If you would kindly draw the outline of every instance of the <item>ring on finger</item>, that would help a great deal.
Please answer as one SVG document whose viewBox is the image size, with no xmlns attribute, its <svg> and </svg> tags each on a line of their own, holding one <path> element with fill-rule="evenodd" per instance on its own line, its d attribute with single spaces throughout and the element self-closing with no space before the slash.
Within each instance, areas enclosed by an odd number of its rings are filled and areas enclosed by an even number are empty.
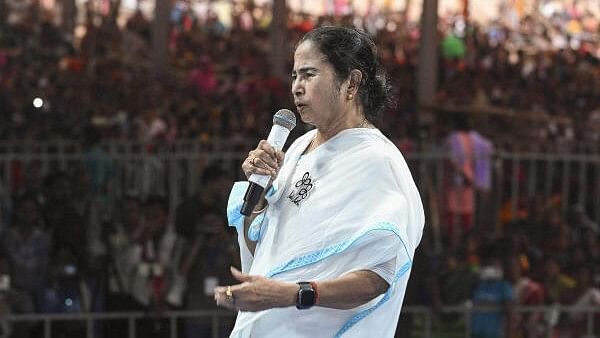
<svg viewBox="0 0 600 338">
<path fill-rule="evenodd" d="M 235 303 L 235 297 L 233 295 L 231 288 L 231 286 L 227 286 L 227 288 L 225 294 L 227 300 L 233 302 L 231 303 Z"/>
</svg>

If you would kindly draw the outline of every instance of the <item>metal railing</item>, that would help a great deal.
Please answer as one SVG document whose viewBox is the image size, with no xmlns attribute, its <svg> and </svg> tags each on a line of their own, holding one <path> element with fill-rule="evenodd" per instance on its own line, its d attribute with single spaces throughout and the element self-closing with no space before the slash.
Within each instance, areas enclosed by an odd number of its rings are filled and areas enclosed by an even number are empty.
<svg viewBox="0 0 600 338">
<path fill-rule="evenodd" d="M 187 139 L 179 139 L 169 142 L 146 142 L 139 140 L 105 140 L 97 145 L 106 152 L 112 154 L 132 154 L 146 152 L 150 149 L 154 152 L 170 153 L 201 152 L 210 151 L 214 152 L 240 150 L 250 150 L 256 146 L 257 139 L 248 137 L 240 137 L 232 138 L 221 136 L 213 136 L 209 140 Z M 595 141 L 581 140 L 566 142 L 558 142 L 552 143 L 551 139 L 543 142 L 529 142 L 522 140 L 523 145 L 509 135 L 501 137 L 494 138 L 495 147 L 501 151 L 510 151 L 516 147 L 520 149 L 526 149 L 520 153 L 534 152 L 557 153 L 600 154 L 600 143 Z M 0 141 L 0 154 L 6 155 L 27 154 L 75 154 L 85 152 L 86 148 L 82 141 L 66 140 L 44 141 Z M 431 145 L 424 141 L 422 146 L 426 148 Z"/>
<path fill-rule="evenodd" d="M 170 338 L 178 338 L 178 320 L 185 318 L 206 318 L 211 320 L 211 338 L 215 338 L 220 337 L 220 317 L 235 318 L 234 312 L 223 310 L 200 310 L 198 311 L 170 311 L 164 312 L 159 315 L 154 315 L 143 312 L 94 312 L 71 314 L 30 314 L 8 315 L 2 319 L 10 323 L 17 322 L 43 322 L 43 338 L 52 338 L 52 326 L 53 322 L 73 321 L 85 322 L 85 333 L 86 338 L 93 338 L 97 336 L 93 326 L 95 322 L 106 320 L 127 320 L 127 338 L 134 338 L 138 337 L 136 333 L 136 321 L 144 319 L 154 319 L 159 320 L 166 319 L 170 322 L 169 335 Z"/>
<path fill-rule="evenodd" d="M 19 189 L 17 177 L 22 181 L 34 172 L 43 177 L 52 171 L 73 169 L 87 172 L 98 185 L 95 189 L 110 200 L 116 201 L 128 191 L 135 191 L 143 197 L 153 193 L 168 196 L 171 206 L 176 206 L 179 202 L 199 189 L 201 171 L 210 163 L 219 163 L 235 179 L 241 179 L 240 165 L 246 153 L 231 151 L 197 151 L 149 153 L 144 151 L 126 152 L 107 151 L 91 153 L 56 153 L 0 154 L 0 187 L 12 192 Z M 537 198 L 549 199 L 556 195 L 561 213 L 566 216 L 576 204 L 585 208 L 593 221 L 600 222 L 600 155 L 576 154 L 566 154 L 516 153 L 498 152 L 490 158 L 492 187 L 486 194 L 486 214 L 475 223 L 495 224 L 499 222 L 498 212 L 503 208 L 514 216 L 520 208 L 527 207 Z M 425 152 L 405 155 L 430 216 L 442 212 L 449 167 L 446 155 L 439 152 Z M 427 217 L 431 221 L 435 221 L 434 217 Z"/>
<path fill-rule="evenodd" d="M 155 316 L 142 312 L 85 313 L 71 314 L 35 314 L 7 315 L 0 319 L 9 323 L 22 322 L 43 322 L 43 338 L 52 338 L 52 326 L 54 322 L 73 321 L 85 322 L 85 338 L 95 338 L 99 336 L 94 329 L 95 322 L 106 320 L 124 320 L 128 322 L 127 338 L 139 338 L 136 334 L 136 321 L 144 319 L 169 320 L 169 338 L 180 338 L 178 331 L 179 320 L 186 318 L 200 318 L 209 319 L 211 323 L 211 338 L 220 337 L 222 333 L 220 323 L 221 319 L 226 318 L 233 320 L 235 316 L 234 312 L 223 310 L 204 310 L 200 311 L 168 311 Z M 411 336 L 417 336 L 425 338 L 433 338 L 435 325 L 434 317 L 443 314 L 457 316 L 455 320 L 464 322 L 463 329 L 459 334 L 465 338 L 471 338 L 472 316 L 476 313 L 495 312 L 500 313 L 505 309 L 495 306 L 473 306 L 467 304 L 458 306 L 445 306 L 436 311 L 429 307 L 421 306 L 403 306 L 401 317 L 407 315 L 420 316 L 422 324 L 417 332 L 412 331 Z M 555 305 L 553 306 L 515 306 L 511 312 L 515 314 L 543 314 L 547 319 L 557 314 L 585 314 L 585 335 L 580 338 L 596 338 L 600 337 L 595 321 L 595 315 L 600 315 L 600 306 L 562 306 Z M 546 337 L 550 338 L 554 337 L 555 331 L 552 324 L 547 324 Z"/>
<path fill-rule="evenodd" d="M 205 141 L 194 139 L 180 139 L 170 142 L 146 142 L 139 140 L 106 140 L 96 145 L 104 151 L 111 154 L 132 154 L 146 152 L 150 150 L 155 153 L 173 153 L 216 151 L 227 151 L 236 148 L 250 149 L 256 145 L 256 139 L 244 138 L 236 138 L 233 143 L 231 138 L 221 137 L 213 137 L 209 140 Z M 0 154 L 6 155 L 29 154 L 74 154 L 83 153 L 87 150 L 83 142 L 71 140 L 58 140 L 54 141 L 0 141 Z"/>
</svg>

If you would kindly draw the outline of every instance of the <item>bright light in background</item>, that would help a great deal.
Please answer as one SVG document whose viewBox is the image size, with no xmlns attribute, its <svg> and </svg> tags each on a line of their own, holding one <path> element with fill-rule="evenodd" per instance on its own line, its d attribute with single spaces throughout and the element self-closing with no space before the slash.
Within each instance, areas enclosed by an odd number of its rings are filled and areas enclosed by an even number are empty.
<svg viewBox="0 0 600 338">
<path fill-rule="evenodd" d="M 42 107 L 44 102 L 43 101 L 41 98 L 37 97 L 35 98 L 34 98 L 33 102 L 33 106 L 36 108 L 40 108 Z"/>
</svg>

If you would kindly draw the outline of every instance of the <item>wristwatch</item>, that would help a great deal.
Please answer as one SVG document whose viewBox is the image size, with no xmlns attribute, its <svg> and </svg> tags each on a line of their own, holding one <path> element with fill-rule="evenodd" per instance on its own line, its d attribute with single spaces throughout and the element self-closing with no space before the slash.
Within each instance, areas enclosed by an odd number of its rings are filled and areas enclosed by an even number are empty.
<svg viewBox="0 0 600 338">
<path fill-rule="evenodd" d="M 301 310 L 308 309 L 315 305 L 317 302 L 318 296 L 316 288 L 316 283 L 312 282 L 298 282 L 299 288 L 296 299 L 296 307 Z"/>
</svg>

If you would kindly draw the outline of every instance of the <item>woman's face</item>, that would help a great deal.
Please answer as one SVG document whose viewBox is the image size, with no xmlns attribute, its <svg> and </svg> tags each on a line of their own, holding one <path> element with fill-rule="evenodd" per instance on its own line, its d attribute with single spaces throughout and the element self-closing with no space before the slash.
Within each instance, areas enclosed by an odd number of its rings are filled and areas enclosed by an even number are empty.
<svg viewBox="0 0 600 338">
<path fill-rule="evenodd" d="M 294 54 L 294 64 L 292 74 L 292 93 L 294 97 L 294 101 L 301 118 L 304 122 L 312 125 L 318 128 L 326 128 L 336 121 L 343 117 L 344 107 L 341 95 L 347 86 L 346 82 L 339 84 L 333 67 L 326 59 L 326 58 L 311 41 L 305 41 L 299 45 Z"/>
</svg>

